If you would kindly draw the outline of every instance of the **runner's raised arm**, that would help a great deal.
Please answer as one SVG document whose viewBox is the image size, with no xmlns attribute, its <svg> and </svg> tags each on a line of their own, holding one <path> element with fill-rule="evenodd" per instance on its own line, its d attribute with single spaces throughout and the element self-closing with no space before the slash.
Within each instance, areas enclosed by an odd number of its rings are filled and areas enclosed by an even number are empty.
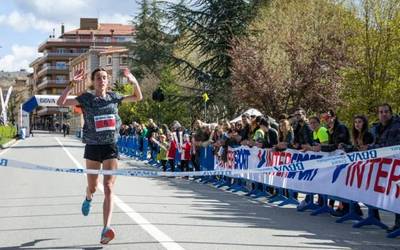
<svg viewBox="0 0 400 250">
<path fill-rule="evenodd" d="M 143 99 L 142 93 L 139 85 L 138 82 L 131 72 L 130 72 L 128 68 L 127 68 L 123 71 L 125 78 L 126 76 L 131 84 L 132 82 L 133 87 L 133 91 L 132 95 L 130 95 L 124 96 L 123 102 L 135 102 L 139 101 Z"/>
<path fill-rule="evenodd" d="M 84 76 L 84 71 L 82 70 L 78 70 L 80 71 L 77 71 L 72 81 L 70 81 L 69 85 L 66 87 L 57 101 L 57 105 L 60 106 L 74 106 L 79 105 L 78 101 L 75 99 L 67 99 L 67 98 L 71 91 L 75 86 L 77 82 L 82 80 Z"/>
</svg>

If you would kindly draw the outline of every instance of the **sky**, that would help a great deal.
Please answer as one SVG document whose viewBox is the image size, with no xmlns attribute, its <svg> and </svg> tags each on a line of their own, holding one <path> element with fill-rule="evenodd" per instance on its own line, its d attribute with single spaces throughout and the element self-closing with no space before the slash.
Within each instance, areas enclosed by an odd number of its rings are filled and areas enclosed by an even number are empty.
<svg viewBox="0 0 400 250">
<path fill-rule="evenodd" d="M 0 0 L 0 71 L 18 71 L 22 68 L 32 72 L 28 65 L 41 54 L 37 53 L 38 45 L 45 41 L 53 32 L 54 28 L 56 37 L 60 36 L 61 24 L 64 23 L 65 27 L 65 31 L 73 30 L 79 27 L 79 21 L 80 17 L 99 18 L 99 23 L 117 23 L 128 24 L 138 12 L 138 5 L 135 0 L 34 0 Z"/>
</svg>

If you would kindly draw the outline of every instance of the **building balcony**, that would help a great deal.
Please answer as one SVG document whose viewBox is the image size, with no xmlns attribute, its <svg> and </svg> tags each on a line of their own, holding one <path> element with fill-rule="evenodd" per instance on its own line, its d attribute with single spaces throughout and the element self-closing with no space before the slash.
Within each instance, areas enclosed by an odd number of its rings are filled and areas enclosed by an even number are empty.
<svg viewBox="0 0 400 250">
<path fill-rule="evenodd" d="M 43 53 L 44 57 L 50 58 L 48 57 L 69 57 L 67 58 L 71 57 L 75 57 L 80 55 L 85 52 L 77 53 L 79 52 L 45 52 Z"/>
<path fill-rule="evenodd" d="M 42 80 L 37 86 L 37 90 L 40 90 L 49 87 L 64 87 L 64 85 L 68 83 L 68 80 Z"/>
<path fill-rule="evenodd" d="M 34 65 L 36 65 L 40 63 L 41 61 L 42 63 L 42 58 L 44 57 L 39 57 L 37 58 L 32 62 L 29 64 L 29 67 L 34 67 Z"/>
<path fill-rule="evenodd" d="M 51 74 L 68 74 L 69 72 L 69 67 L 67 66 L 62 67 L 60 66 L 47 66 L 38 71 L 37 76 L 40 77 L 44 75 Z"/>
<path fill-rule="evenodd" d="M 39 49 L 38 50 L 39 52 L 43 52 L 46 48 L 55 47 L 70 46 L 75 44 L 80 47 L 87 47 L 95 45 L 108 45 L 108 46 L 116 44 L 124 44 L 129 43 L 134 41 L 135 40 L 131 37 L 104 37 L 102 38 L 86 39 L 76 38 L 73 39 L 69 38 L 50 38 L 48 39 L 44 42 L 39 45 Z"/>
<path fill-rule="evenodd" d="M 107 70 L 113 71 L 111 70 L 116 69 L 120 69 L 121 73 L 125 68 L 129 68 L 127 64 L 117 64 L 109 65 L 111 64 L 104 65 L 100 64 L 99 66 Z"/>
<path fill-rule="evenodd" d="M 45 63 L 49 63 L 49 64 L 58 60 L 67 61 L 80 55 L 85 52 L 76 53 L 66 52 L 44 52 L 42 56 L 34 60 L 30 65 L 30 67 L 34 67 L 36 65 L 40 65 Z"/>
</svg>

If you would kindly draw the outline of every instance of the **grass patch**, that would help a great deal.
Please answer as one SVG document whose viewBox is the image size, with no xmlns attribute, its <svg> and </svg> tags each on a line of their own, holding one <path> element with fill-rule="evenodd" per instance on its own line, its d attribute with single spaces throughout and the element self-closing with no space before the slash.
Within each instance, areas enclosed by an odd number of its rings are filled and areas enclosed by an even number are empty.
<svg viewBox="0 0 400 250">
<path fill-rule="evenodd" d="M 16 136 L 17 132 L 16 128 L 12 126 L 0 126 L 0 145 L 3 145 L 12 140 Z"/>
<path fill-rule="evenodd" d="M 15 127 L 11 126 L 0 126 L 0 138 L 14 138 L 17 133 L 17 131 Z"/>
</svg>

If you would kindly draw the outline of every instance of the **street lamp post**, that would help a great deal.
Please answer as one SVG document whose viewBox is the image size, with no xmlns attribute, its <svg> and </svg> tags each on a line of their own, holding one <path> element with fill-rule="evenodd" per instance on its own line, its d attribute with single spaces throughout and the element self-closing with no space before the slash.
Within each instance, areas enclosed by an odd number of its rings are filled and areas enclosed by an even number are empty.
<svg viewBox="0 0 400 250">
<path fill-rule="evenodd" d="M 211 82 L 212 80 L 212 75 L 210 73 L 206 73 L 204 76 L 203 81 L 203 95 L 204 109 L 204 121 L 207 122 L 207 107 L 208 95 L 207 91 L 206 84 Z"/>
<path fill-rule="evenodd" d="M 207 101 L 203 99 L 204 105 L 204 122 L 207 122 Z M 205 95 L 206 93 L 206 83 L 204 82 L 203 87 L 203 91 Z"/>
</svg>

